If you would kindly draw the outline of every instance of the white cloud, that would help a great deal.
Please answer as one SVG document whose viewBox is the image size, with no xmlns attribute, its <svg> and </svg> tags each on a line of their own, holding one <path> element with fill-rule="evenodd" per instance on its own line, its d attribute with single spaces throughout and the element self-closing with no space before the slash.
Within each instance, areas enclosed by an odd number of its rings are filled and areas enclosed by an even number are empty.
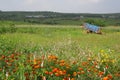
<svg viewBox="0 0 120 80">
<path fill-rule="evenodd" d="M 120 8 L 118 7 L 120 7 L 119 2 L 120 4 L 120 0 L 0 0 L 0 10 L 14 10 L 12 11 L 17 10 L 17 11 L 21 10 L 19 11 L 26 10 L 24 11 L 28 10 L 27 11 L 31 10 L 32 12 L 32 10 L 35 11 L 48 11 L 63 12 L 93 12 L 91 13 L 98 12 L 120 12 Z"/>
<path fill-rule="evenodd" d="M 35 3 L 35 2 L 39 0 L 24 0 L 24 3 L 27 5 L 31 5 Z"/>
<path fill-rule="evenodd" d="M 94 3 L 99 2 L 104 0 L 68 0 L 67 1 L 75 2 L 79 2 L 83 3 L 81 2 L 85 3 L 83 2 L 88 3 L 89 2 Z"/>
<path fill-rule="evenodd" d="M 96 2 L 100 2 L 102 0 L 89 0 L 87 1 Z"/>
</svg>

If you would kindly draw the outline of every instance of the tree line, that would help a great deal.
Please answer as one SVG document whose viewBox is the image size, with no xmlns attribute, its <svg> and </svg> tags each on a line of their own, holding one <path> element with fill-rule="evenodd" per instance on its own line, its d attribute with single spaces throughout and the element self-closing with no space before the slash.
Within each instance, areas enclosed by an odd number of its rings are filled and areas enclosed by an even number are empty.
<svg viewBox="0 0 120 80">
<path fill-rule="evenodd" d="M 52 12 L 48 12 L 46 11 L 42 12 L 36 11 L 38 12 L 22 11 L 0 11 L 0 21 L 15 21 L 35 24 L 46 24 L 57 25 L 55 24 L 64 25 L 81 25 L 85 22 L 86 22 L 97 25 L 102 26 L 107 26 L 112 25 L 119 26 L 120 24 L 120 13 L 108 14 L 98 14 L 82 13 L 64 13 Z"/>
</svg>

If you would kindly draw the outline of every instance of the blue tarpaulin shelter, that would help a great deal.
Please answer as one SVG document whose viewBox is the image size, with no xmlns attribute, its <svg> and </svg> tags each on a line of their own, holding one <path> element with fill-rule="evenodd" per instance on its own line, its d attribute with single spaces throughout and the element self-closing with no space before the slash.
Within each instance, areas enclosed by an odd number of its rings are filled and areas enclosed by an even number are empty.
<svg viewBox="0 0 120 80">
<path fill-rule="evenodd" d="M 85 29 L 93 32 L 98 33 L 100 31 L 100 27 L 98 26 L 87 23 L 84 23 L 84 25 Z"/>
</svg>

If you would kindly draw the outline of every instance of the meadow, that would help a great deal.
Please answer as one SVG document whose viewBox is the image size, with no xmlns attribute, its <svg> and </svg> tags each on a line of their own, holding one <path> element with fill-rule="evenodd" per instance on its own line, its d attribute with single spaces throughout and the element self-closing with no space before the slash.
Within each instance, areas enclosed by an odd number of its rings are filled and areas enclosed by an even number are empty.
<svg viewBox="0 0 120 80">
<path fill-rule="evenodd" d="M 43 25 L 21 24 L 17 24 L 15 25 L 5 25 L 3 26 L 7 28 L 4 28 L 0 26 L 1 30 L 0 39 L 0 79 L 3 80 L 119 80 L 120 78 L 120 27 L 113 26 L 103 27 L 102 30 L 102 35 L 97 34 L 93 33 L 87 34 L 85 30 L 80 26 L 68 25 Z"/>
</svg>

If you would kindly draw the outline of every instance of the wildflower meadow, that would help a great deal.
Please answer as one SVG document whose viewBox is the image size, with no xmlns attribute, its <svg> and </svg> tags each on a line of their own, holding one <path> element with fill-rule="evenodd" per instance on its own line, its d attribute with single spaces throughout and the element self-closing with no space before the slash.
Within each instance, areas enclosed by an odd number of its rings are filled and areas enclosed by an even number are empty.
<svg viewBox="0 0 120 80">
<path fill-rule="evenodd" d="M 119 45 L 120 38 L 117 36 L 120 36 L 120 31 L 119 33 L 120 28 L 116 29 L 112 27 L 103 29 L 103 33 L 102 35 L 94 34 L 95 33 L 89 34 L 85 33 L 83 29 L 78 26 L 71 26 L 49 25 L 16 25 L 15 32 L 8 32 L 0 34 L 0 80 L 119 80 L 120 78 L 120 43 Z"/>
</svg>

